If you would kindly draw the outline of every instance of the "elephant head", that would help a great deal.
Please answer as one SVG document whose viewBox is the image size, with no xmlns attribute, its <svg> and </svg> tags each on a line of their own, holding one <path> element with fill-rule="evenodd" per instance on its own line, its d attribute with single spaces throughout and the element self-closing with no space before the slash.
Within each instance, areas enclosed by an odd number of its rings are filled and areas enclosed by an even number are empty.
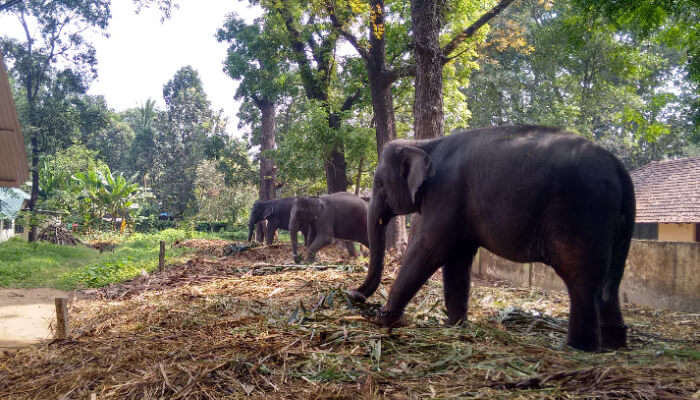
<svg viewBox="0 0 700 400">
<path fill-rule="evenodd" d="M 368 273 L 365 282 L 357 290 L 349 291 L 349 295 L 356 300 L 363 301 L 375 291 L 380 283 L 384 259 L 386 230 L 387 224 L 394 216 L 407 214 L 420 211 L 423 190 L 426 182 L 434 173 L 430 156 L 422 149 L 416 146 L 416 141 L 397 140 L 387 144 L 382 152 L 375 174 L 368 214 L 368 236 L 370 247 L 370 261 Z"/>
<path fill-rule="evenodd" d="M 316 197 L 300 197 L 295 200 L 290 215 L 290 221 L 289 226 L 290 238 L 292 246 L 292 251 L 295 258 L 295 262 L 299 262 L 297 248 L 298 250 L 297 232 L 301 230 L 308 233 L 310 228 L 312 227 L 323 211 L 324 205 L 320 198 Z"/>
<path fill-rule="evenodd" d="M 273 213 L 274 209 L 272 205 L 266 202 L 262 201 L 256 201 L 251 209 L 249 221 L 249 232 L 248 241 L 252 241 L 253 234 L 255 229 L 255 225 L 259 222 L 268 218 Z"/>
</svg>

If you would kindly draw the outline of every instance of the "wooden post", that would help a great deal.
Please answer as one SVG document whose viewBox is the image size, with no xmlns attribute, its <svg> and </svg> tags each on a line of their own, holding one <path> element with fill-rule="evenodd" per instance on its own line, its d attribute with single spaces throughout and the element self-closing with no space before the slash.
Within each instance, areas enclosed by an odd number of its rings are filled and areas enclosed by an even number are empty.
<svg viewBox="0 0 700 400">
<path fill-rule="evenodd" d="M 159 264 L 159 271 L 163 271 L 165 264 L 165 242 L 160 240 Z"/>
<path fill-rule="evenodd" d="M 56 328 L 56 339 L 64 339 L 68 338 L 69 334 L 68 317 L 67 304 L 68 298 L 55 298 L 55 303 L 57 319 Z"/>
</svg>

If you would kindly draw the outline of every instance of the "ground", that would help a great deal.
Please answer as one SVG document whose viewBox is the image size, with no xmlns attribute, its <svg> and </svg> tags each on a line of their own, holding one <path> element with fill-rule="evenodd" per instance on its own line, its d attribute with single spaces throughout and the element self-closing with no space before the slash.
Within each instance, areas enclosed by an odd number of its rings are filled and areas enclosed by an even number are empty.
<svg viewBox="0 0 700 400">
<path fill-rule="evenodd" d="M 380 289 L 365 307 L 351 303 L 341 290 L 358 285 L 364 277 L 366 260 L 349 260 L 335 247 L 321 252 L 317 266 L 292 265 L 290 248 L 287 244 L 248 249 L 244 244 L 202 240 L 181 242 L 177 245 L 199 248 L 199 254 L 187 262 L 120 284 L 85 292 L 70 307 L 73 337 L 27 348 L 0 351 L 0 399 L 85 399 L 94 393 L 98 399 L 212 399 L 249 398 L 295 399 L 302 398 L 379 398 L 398 399 L 421 398 L 601 398 L 676 399 L 700 398 L 700 314 L 665 312 L 625 304 L 624 313 L 630 329 L 629 348 L 615 352 L 587 354 L 564 346 L 568 305 L 567 294 L 512 287 L 504 283 L 476 280 L 470 300 L 469 322 L 459 327 L 445 328 L 440 279 L 430 280 L 407 309 L 410 325 L 390 333 L 367 322 L 390 288 L 396 261 L 391 256 Z"/>
<path fill-rule="evenodd" d="M 0 289 L 0 345 L 0 349 L 20 346 L 39 342 L 51 338 L 51 326 L 55 318 L 55 309 L 54 298 L 59 297 L 68 297 L 69 293 L 55 289 L 39 288 L 37 289 Z"/>
</svg>

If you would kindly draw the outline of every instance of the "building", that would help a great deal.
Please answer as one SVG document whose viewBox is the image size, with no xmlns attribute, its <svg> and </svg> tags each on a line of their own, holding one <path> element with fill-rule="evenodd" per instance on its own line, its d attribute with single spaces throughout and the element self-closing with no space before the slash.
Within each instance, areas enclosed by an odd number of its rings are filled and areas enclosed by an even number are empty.
<svg viewBox="0 0 700 400">
<path fill-rule="evenodd" d="M 26 205 L 26 201 L 30 198 L 28 194 L 21 190 L 16 188 L 0 188 L 0 243 L 5 241 L 19 233 L 23 233 L 23 227 L 17 226 L 15 224 L 15 220 L 19 212 Z"/>
<path fill-rule="evenodd" d="M 634 238 L 666 241 L 689 242 L 700 242 L 700 157 L 693 157 L 673 160 L 655 161 L 631 172 L 631 176 L 634 182 L 637 211 Z"/>
<path fill-rule="evenodd" d="M 0 187 L 18 187 L 27 181 L 29 171 L 26 154 L 24 141 L 20 127 L 7 73 L 1 53 L 0 55 Z"/>
</svg>

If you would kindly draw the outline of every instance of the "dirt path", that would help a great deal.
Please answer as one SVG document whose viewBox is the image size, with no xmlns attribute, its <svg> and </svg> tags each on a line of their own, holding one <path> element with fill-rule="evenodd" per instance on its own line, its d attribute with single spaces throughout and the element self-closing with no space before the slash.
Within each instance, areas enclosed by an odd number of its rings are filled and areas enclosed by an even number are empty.
<svg viewBox="0 0 700 400">
<path fill-rule="evenodd" d="M 37 288 L 39 289 L 0 289 L 0 348 L 17 347 L 35 343 L 51 338 L 51 332 L 49 328 L 55 321 L 55 314 L 54 297 L 69 297 L 69 293 L 53 289 Z"/>
</svg>

